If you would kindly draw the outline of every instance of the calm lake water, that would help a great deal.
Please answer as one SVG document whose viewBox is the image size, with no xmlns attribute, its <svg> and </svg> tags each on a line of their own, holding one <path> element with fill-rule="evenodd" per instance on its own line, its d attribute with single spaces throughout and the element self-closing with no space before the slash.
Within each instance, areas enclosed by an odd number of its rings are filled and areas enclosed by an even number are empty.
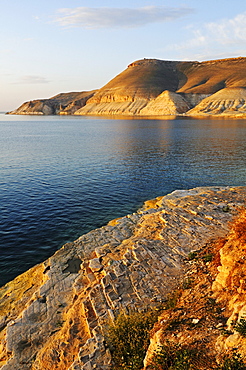
<svg viewBox="0 0 246 370">
<path fill-rule="evenodd" d="M 0 286 L 35 264 L 44 260 L 65 243 L 74 240 L 82 234 L 105 224 L 110 220 L 134 212 L 145 200 L 166 194 L 176 189 L 184 189 L 199 186 L 224 185 L 246 185 L 246 120 L 202 120 L 179 118 L 172 120 L 150 119 L 114 119 L 83 117 L 60 117 L 10 116 L 0 115 Z"/>
</svg>

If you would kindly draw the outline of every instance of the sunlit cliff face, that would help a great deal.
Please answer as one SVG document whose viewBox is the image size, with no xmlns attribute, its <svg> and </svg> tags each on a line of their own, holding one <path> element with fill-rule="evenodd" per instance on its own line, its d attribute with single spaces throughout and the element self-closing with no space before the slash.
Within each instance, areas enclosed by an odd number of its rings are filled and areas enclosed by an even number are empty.
<svg viewBox="0 0 246 370">
<path fill-rule="evenodd" d="M 239 334 L 235 327 L 241 320 L 246 318 L 246 210 L 243 210 L 239 216 L 232 225 L 231 231 L 226 239 L 224 244 L 220 250 L 220 256 L 221 266 L 217 267 L 219 272 L 213 284 L 213 290 L 218 302 L 225 306 L 228 317 L 227 324 L 228 328 L 232 333 L 228 337 L 222 336 L 218 338 L 218 346 L 227 349 L 238 348 L 239 352 L 246 356 L 246 338 Z"/>
<path fill-rule="evenodd" d="M 201 250 L 191 254 L 186 265 L 186 272 L 182 284 L 173 293 L 176 300 L 174 307 L 163 311 L 153 329 L 149 347 L 144 361 L 146 369 L 152 369 L 156 354 L 163 347 L 168 346 L 174 350 L 187 351 L 194 354 L 194 362 L 201 370 L 217 368 L 218 364 L 222 364 L 225 358 L 232 358 L 236 355 L 241 361 L 245 361 L 246 355 L 246 326 L 245 322 L 246 312 L 246 209 L 241 209 L 237 218 L 231 223 L 228 235 L 224 238 L 212 241 L 206 245 Z"/>
<path fill-rule="evenodd" d="M 123 71 L 98 90 L 87 92 L 59 94 L 53 98 L 33 101 L 24 103 L 10 114 L 38 114 L 42 115 L 61 114 L 90 115 L 151 115 L 156 116 L 181 114 L 198 116 L 203 115 L 219 115 L 244 116 L 246 112 L 246 80 L 245 76 L 246 64 L 246 58 L 233 58 L 229 59 L 202 62 L 180 62 L 151 59 L 144 59 L 132 63 Z M 165 91 L 167 96 L 162 96 Z"/>
</svg>

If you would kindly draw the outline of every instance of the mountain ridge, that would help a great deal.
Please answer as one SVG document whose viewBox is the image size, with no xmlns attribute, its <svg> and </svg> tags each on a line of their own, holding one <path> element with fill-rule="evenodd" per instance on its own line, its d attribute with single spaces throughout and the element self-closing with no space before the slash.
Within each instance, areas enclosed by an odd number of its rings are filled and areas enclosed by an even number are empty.
<svg viewBox="0 0 246 370">
<path fill-rule="evenodd" d="M 241 97 L 239 111 L 236 105 L 230 110 L 220 109 L 206 111 L 198 105 L 202 100 L 209 97 L 213 100 L 213 95 L 225 89 L 233 89 L 227 100 L 233 101 L 237 98 L 233 94 L 238 95 L 237 89 L 246 89 L 246 58 L 240 57 L 199 62 L 195 61 L 170 61 L 155 59 L 142 59 L 130 63 L 127 68 L 112 79 L 100 89 L 87 92 L 69 93 L 61 93 L 50 99 L 38 100 L 24 103 L 9 114 L 64 114 L 87 115 L 143 115 L 144 110 L 151 116 L 171 114 L 194 115 L 202 115 L 209 116 L 214 115 L 242 117 L 246 113 L 245 98 Z M 159 104 L 158 112 L 156 108 L 152 111 L 151 106 L 154 100 L 161 95 L 166 90 L 183 98 L 181 99 L 176 98 L 175 109 L 168 109 L 169 101 L 162 102 L 163 110 Z M 187 102 L 187 106 L 185 110 L 183 99 Z M 173 98 L 169 103 L 173 104 Z"/>
</svg>

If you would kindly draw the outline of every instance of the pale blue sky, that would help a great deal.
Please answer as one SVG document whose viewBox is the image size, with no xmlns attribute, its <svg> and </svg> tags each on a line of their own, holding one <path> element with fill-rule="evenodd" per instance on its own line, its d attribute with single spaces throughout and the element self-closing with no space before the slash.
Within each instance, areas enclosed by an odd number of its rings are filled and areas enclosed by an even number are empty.
<svg viewBox="0 0 246 370">
<path fill-rule="evenodd" d="M 146 58 L 154 58 L 166 60 L 206 60 L 230 57 L 246 56 L 246 0 L 141 0 L 89 0 L 0 0 L 0 46 L 0 81 L 1 85 L 0 96 L 0 111 L 7 111 L 15 108 L 25 101 L 40 98 L 47 98 L 61 92 L 90 90 L 101 87 L 135 60 Z"/>
</svg>

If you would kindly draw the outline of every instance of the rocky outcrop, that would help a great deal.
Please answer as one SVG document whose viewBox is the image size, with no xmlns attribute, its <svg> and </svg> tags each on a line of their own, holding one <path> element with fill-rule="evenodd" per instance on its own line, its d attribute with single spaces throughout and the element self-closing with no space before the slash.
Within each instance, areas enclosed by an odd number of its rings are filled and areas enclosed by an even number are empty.
<svg viewBox="0 0 246 370">
<path fill-rule="evenodd" d="M 214 295 L 219 302 L 227 308 L 227 325 L 228 335 L 226 336 L 220 335 L 217 340 L 217 345 L 220 350 L 237 348 L 240 353 L 246 358 L 246 337 L 241 335 L 236 329 L 236 325 L 246 318 L 246 301 L 245 297 L 246 289 L 246 218 L 246 211 L 244 210 L 238 219 L 234 223 L 231 231 L 227 238 L 225 239 L 224 244 L 220 250 L 220 256 L 221 266 L 218 267 L 219 272 L 213 284 Z"/>
<path fill-rule="evenodd" d="M 85 105 L 88 99 L 92 97 L 95 91 L 90 91 L 88 92 L 81 92 L 61 93 L 49 99 L 35 100 L 23 103 L 20 107 L 15 110 L 7 113 L 9 114 L 28 115 L 57 115 L 62 114 L 64 115 L 69 114 L 73 114 L 77 110 Z"/>
<path fill-rule="evenodd" d="M 134 101 L 124 101 L 126 102 L 116 101 L 102 102 L 98 103 L 88 102 L 88 104 L 82 108 L 77 110 L 74 114 L 77 115 L 125 115 L 129 116 L 138 115 L 143 108 L 147 105 L 148 100 L 146 99 L 138 99 Z"/>
<path fill-rule="evenodd" d="M 82 236 L 74 242 L 65 245 L 46 261 L 28 271 L 0 289 L 0 363 L 2 370 L 37 370 L 42 369 L 73 370 L 102 369 L 106 370 L 111 368 L 111 355 L 105 343 L 105 328 L 121 310 L 139 310 L 156 305 L 165 300 L 170 290 L 177 286 L 184 273 L 184 262 L 191 251 L 197 250 L 212 239 L 225 236 L 228 231 L 228 224 L 244 203 L 246 192 L 246 187 L 215 187 L 176 191 L 168 195 L 146 202 L 144 207 L 134 214 L 112 221 L 107 225 Z"/>
<path fill-rule="evenodd" d="M 246 327 L 245 323 L 246 311 L 245 287 L 246 267 L 245 253 L 246 247 L 246 212 L 245 207 L 230 225 L 230 231 L 224 239 L 213 240 L 198 251 L 191 253 L 186 262 L 186 270 L 183 281 L 172 295 L 176 297 L 175 306 L 163 311 L 154 327 L 144 361 L 144 369 L 153 369 L 151 365 L 155 362 L 156 354 L 160 352 L 160 348 L 172 348 L 183 352 L 186 357 L 190 354 L 196 355 L 189 359 L 198 370 L 222 369 L 244 369 L 246 360 Z M 221 366 L 226 358 L 233 359 L 233 363 Z M 244 360 L 244 367 L 239 360 Z"/>
<path fill-rule="evenodd" d="M 185 62 L 177 61 L 169 61 L 153 59 L 145 59 L 136 61 L 130 64 L 127 69 L 122 72 L 97 91 L 85 93 L 78 93 L 62 94 L 50 99 L 38 100 L 25 103 L 11 114 L 65 114 L 88 115 L 143 115 L 147 110 L 148 114 L 158 115 L 159 110 L 162 114 L 179 114 L 194 115 L 202 113 L 211 115 L 212 111 L 205 108 L 207 101 L 198 110 L 189 111 L 190 108 L 194 108 L 201 100 L 220 91 L 226 90 L 230 100 L 237 100 L 237 89 L 246 88 L 246 58 L 233 58 L 202 62 L 190 61 Z M 63 94 L 71 99 L 65 103 L 59 102 Z M 163 99 L 163 92 L 168 90 L 170 99 Z M 235 115 L 238 106 L 236 102 L 230 112 Z M 244 114 L 244 110 L 240 108 L 240 115 Z M 172 93 L 178 94 L 174 99 Z M 175 99 L 175 109 L 172 103 Z M 226 105 L 226 109 L 230 107 Z"/>
<path fill-rule="evenodd" d="M 153 116 L 177 115 L 180 114 L 187 112 L 190 108 L 190 107 L 185 99 L 181 96 L 175 93 L 166 90 L 162 93 L 155 99 L 149 102 L 147 106 L 143 108 L 140 112 L 140 115 Z"/>
<path fill-rule="evenodd" d="M 194 116 L 203 115 L 213 115 L 234 116 L 232 115 L 241 116 L 245 116 L 246 112 L 246 88 L 225 88 L 220 90 L 214 94 L 204 99 L 194 108 L 187 113 L 190 115 L 196 115 Z"/>
<path fill-rule="evenodd" d="M 137 61 L 129 65 L 127 69 L 117 76 L 101 89 L 87 102 L 86 106 L 76 111 L 75 115 L 101 115 L 106 114 L 110 115 L 114 114 L 135 115 L 158 115 L 158 111 L 162 115 L 182 114 L 187 112 L 205 97 L 207 97 L 225 87 L 237 87 L 246 86 L 246 80 L 243 73 L 246 67 L 246 58 L 236 58 L 215 61 L 201 62 L 180 62 L 164 61 L 152 59 L 146 59 Z M 170 99 L 164 99 L 166 89 L 169 93 Z M 180 94 L 174 98 L 173 92 Z"/>
<path fill-rule="evenodd" d="M 190 108 L 193 108 L 198 104 L 204 99 L 210 96 L 212 94 L 205 94 L 187 93 L 180 93 L 178 94 L 184 98 L 184 99 L 188 104 Z"/>
<path fill-rule="evenodd" d="M 76 111 L 76 115 L 120 114 L 129 115 L 137 115 L 147 104 L 150 100 L 154 99 L 165 90 L 175 91 L 178 87 L 179 83 L 177 68 L 177 62 L 165 61 L 150 59 L 143 59 L 135 62 L 129 65 L 128 68 L 114 78 L 97 92 L 87 103 L 85 107 Z"/>
</svg>

